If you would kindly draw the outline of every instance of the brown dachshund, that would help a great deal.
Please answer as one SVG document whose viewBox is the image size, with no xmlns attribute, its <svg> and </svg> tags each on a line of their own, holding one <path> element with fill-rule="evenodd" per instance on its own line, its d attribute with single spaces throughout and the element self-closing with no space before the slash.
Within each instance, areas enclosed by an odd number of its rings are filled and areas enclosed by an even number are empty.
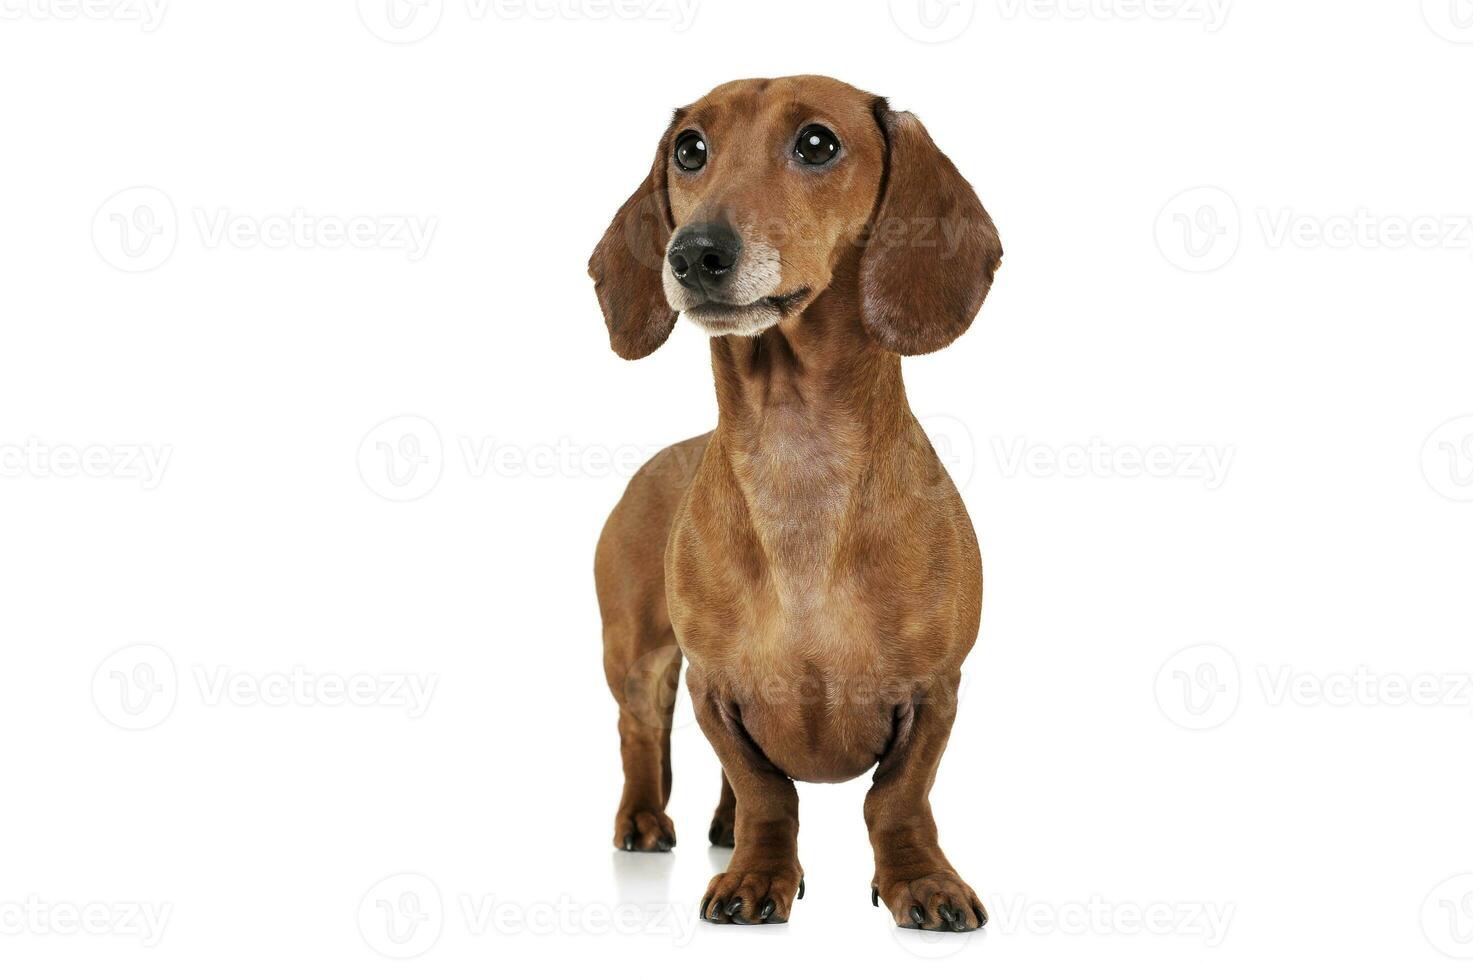
<svg viewBox="0 0 1473 980">
<path fill-rule="evenodd" d="M 667 338 L 679 313 L 709 334 L 719 411 L 716 430 L 663 450 L 634 476 L 603 530 L 595 559 L 608 682 L 617 700 L 625 783 L 613 830 L 616 848 L 664 851 L 675 845 L 674 826 L 665 811 L 671 788 L 670 726 L 682 652 L 695 713 L 725 772 L 710 841 L 735 847 L 727 870 L 711 879 L 700 915 L 714 922 L 784 922 L 803 889 L 795 780 L 835 783 L 876 770 L 863 809 L 875 858 L 873 893 L 901 926 L 964 931 L 986 924 L 986 911 L 940 849 L 928 797 L 956 712 L 960 667 L 979 631 L 981 556 L 965 506 L 907 403 L 899 356 L 935 352 L 963 334 L 981 307 L 1003 255 L 998 234 L 976 195 L 915 117 L 834 79 L 805 76 L 731 82 L 674 114 L 647 177 L 616 215 L 588 266 L 615 351 L 627 359 L 646 357 Z"/>
</svg>

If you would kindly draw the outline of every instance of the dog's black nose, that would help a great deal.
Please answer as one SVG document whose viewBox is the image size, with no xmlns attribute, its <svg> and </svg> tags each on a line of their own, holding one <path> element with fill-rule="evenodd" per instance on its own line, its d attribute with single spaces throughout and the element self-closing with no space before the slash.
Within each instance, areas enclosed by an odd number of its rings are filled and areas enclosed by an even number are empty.
<svg viewBox="0 0 1473 980">
<path fill-rule="evenodd" d="M 724 224 L 701 224 L 685 228 L 676 235 L 668 251 L 668 260 L 676 279 L 689 286 L 715 287 L 721 284 L 738 260 L 742 247 L 741 238 L 732 228 Z"/>
</svg>

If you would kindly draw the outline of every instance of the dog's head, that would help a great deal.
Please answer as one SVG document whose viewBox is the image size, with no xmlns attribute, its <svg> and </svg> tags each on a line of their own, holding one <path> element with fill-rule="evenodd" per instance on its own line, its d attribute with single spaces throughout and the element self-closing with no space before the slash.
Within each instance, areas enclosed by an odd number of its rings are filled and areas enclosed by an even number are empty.
<svg viewBox="0 0 1473 980">
<path fill-rule="evenodd" d="M 650 173 L 620 209 L 590 259 L 589 268 L 615 351 L 625 358 L 641 358 L 662 345 L 680 313 L 712 335 L 759 333 L 797 314 L 830 286 L 842 262 L 857 261 L 857 314 L 870 338 L 900 355 L 925 353 L 944 347 L 968 328 L 987 294 L 1003 253 L 997 231 L 972 189 L 912 114 L 890 111 L 886 101 L 824 76 L 729 82 L 677 113 L 660 141 Z"/>
</svg>

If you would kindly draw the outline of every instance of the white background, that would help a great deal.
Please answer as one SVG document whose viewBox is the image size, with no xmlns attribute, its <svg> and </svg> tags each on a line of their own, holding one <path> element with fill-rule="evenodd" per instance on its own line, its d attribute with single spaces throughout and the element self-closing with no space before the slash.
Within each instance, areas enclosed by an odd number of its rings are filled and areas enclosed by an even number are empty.
<svg viewBox="0 0 1473 980">
<path fill-rule="evenodd" d="M 65 0 L 0 0 L 4 180 L 0 196 L 0 609 L 3 625 L 0 968 L 8 977 L 261 975 L 514 976 L 532 968 L 597 976 L 849 976 L 899 970 L 1041 976 L 1238 977 L 1252 972 L 1464 977 L 1473 948 L 1469 671 L 1473 530 L 1473 197 L 1469 183 L 1473 13 L 1465 0 L 1396 3 L 1142 0 L 815 2 L 699 0 L 689 24 L 669 5 L 637 0 L 631 18 L 434 0 L 395 29 L 386 2 L 170 2 L 156 21 L 122 0 L 78 11 Z M 634 464 L 715 422 L 706 342 L 684 325 L 647 361 L 624 364 L 610 352 L 584 263 L 611 215 L 644 173 L 670 110 L 728 78 L 831 73 L 918 112 L 997 219 L 1008 256 L 978 324 L 950 350 L 907 364 L 908 393 L 964 488 L 988 569 L 983 628 L 933 800 L 948 855 L 988 902 L 994 922 L 974 938 L 902 934 L 868 900 L 871 861 L 860 810 L 865 783 L 801 788 L 807 896 L 786 928 L 734 929 L 692 922 L 706 879 L 728 854 L 705 846 L 718 768 L 681 695 L 672 810 L 681 841 L 673 855 L 618 855 L 608 846 L 621 777 L 591 577 L 593 542 Z M 337 704 L 333 685 L 367 684 L 365 695 Z"/>
</svg>

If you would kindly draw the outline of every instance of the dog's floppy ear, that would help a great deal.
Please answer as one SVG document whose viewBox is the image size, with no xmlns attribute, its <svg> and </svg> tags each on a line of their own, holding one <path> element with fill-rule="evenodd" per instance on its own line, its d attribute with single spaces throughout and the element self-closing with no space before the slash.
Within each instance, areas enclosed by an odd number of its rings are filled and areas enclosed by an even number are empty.
<svg viewBox="0 0 1473 980">
<path fill-rule="evenodd" d="M 874 115 L 886 142 L 887 162 L 879 200 L 865 246 L 860 269 L 861 319 L 871 338 L 889 350 L 905 355 L 928 353 L 947 346 L 967 329 L 984 302 L 1003 254 L 998 232 L 973 190 L 914 115 L 892 111 L 883 99 L 875 100 Z"/>
<path fill-rule="evenodd" d="M 665 299 L 662 276 L 666 248 L 673 230 L 666 184 L 666 167 L 669 142 L 675 125 L 673 121 L 662 137 L 650 173 L 618 211 L 590 258 L 588 268 L 608 330 L 612 349 L 625 359 L 638 359 L 653 353 L 669 336 L 677 316 Z"/>
</svg>

